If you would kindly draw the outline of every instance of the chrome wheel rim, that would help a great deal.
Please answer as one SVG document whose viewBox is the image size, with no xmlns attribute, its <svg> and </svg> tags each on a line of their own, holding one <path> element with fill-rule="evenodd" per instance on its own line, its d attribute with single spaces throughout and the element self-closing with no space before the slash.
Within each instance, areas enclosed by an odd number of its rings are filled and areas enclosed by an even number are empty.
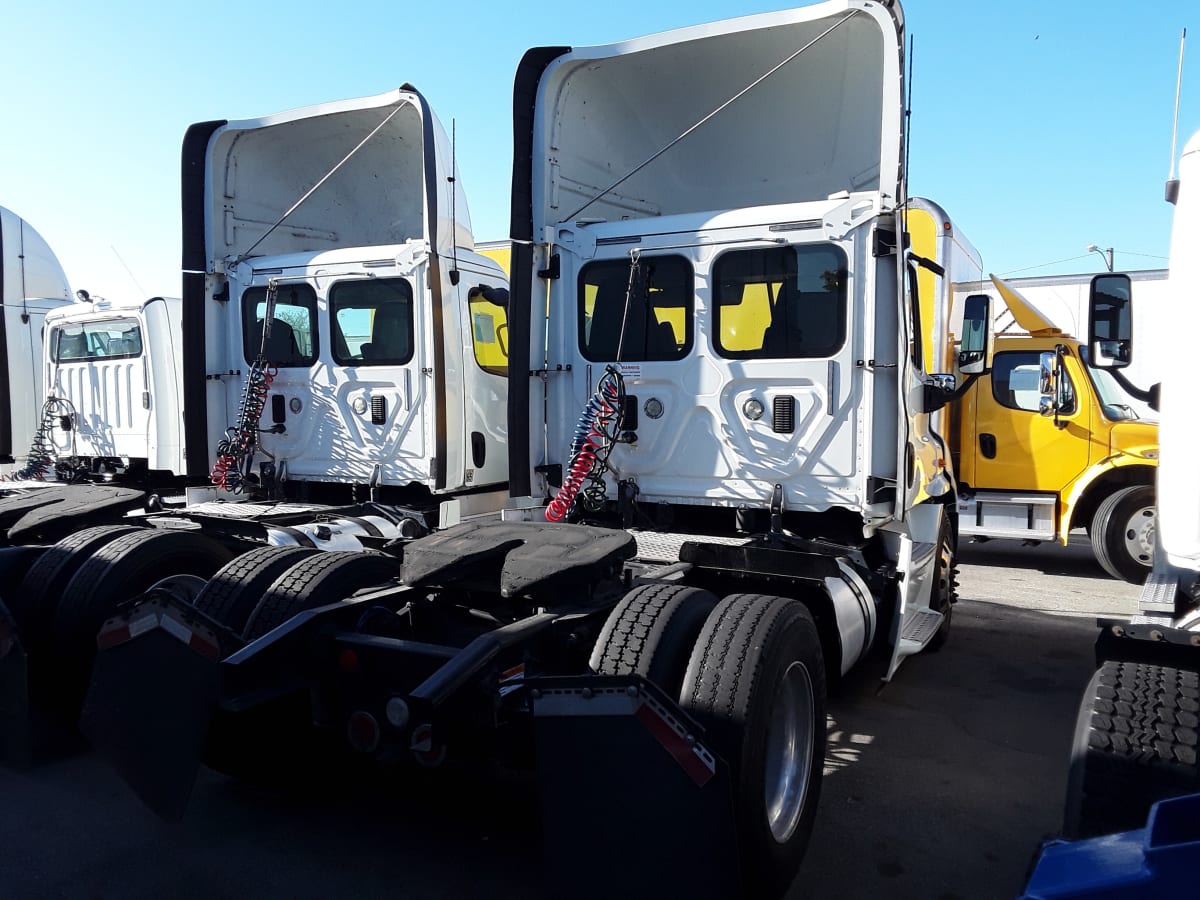
<svg viewBox="0 0 1200 900">
<path fill-rule="evenodd" d="M 1148 568 L 1152 565 L 1156 526 L 1155 510 L 1152 505 L 1136 510 L 1130 517 L 1123 532 L 1124 549 L 1130 557 Z"/>
<path fill-rule="evenodd" d="M 798 826 L 808 793 L 814 746 L 812 726 L 815 704 L 811 678 L 805 666 L 798 661 L 792 663 L 784 674 L 768 726 L 766 752 L 765 801 L 768 824 L 773 837 L 779 843 L 784 843 L 792 836 Z"/>
</svg>

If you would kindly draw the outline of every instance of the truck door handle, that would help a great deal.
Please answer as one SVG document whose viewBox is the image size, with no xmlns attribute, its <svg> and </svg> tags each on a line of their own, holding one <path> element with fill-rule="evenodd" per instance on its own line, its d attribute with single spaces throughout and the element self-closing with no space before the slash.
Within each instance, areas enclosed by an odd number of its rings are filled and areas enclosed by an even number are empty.
<svg viewBox="0 0 1200 900">
<path fill-rule="evenodd" d="M 994 435 L 989 433 L 981 433 L 979 436 L 979 442 L 980 450 L 983 456 L 988 459 L 994 459 L 996 456 L 996 439 Z"/>
</svg>

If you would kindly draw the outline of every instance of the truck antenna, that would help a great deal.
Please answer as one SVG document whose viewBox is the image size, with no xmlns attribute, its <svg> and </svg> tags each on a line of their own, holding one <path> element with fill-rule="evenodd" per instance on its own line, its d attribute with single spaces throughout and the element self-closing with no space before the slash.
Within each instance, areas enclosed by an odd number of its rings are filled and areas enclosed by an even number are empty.
<svg viewBox="0 0 1200 900">
<path fill-rule="evenodd" d="M 910 34 L 909 39 L 908 66 L 908 76 L 906 86 L 906 95 L 904 113 L 905 124 L 904 135 L 904 152 L 902 176 L 900 182 L 900 195 L 897 199 L 901 208 L 907 204 L 909 195 L 907 181 L 909 174 L 909 160 L 911 148 L 911 119 L 913 87 L 914 57 L 914 35 Z"/>
<path fill-rule="evenodd" d="M 110 245 L 110 248 L 135 285 L 138 290 L 140 297 L 145 298 L 147 294 L 135 277 L 131 270 L 117 250 L 114 245 Z"/>
<path fill-rule="evenodd" d="M 1173 123 L 1169 176 L 1165 188 L 1165 199 L 1170 203 L 1174 204 L 1177 200 L 1179 188 L 1179 181 L 1176 176 L 1176 157 L 1178 124 L 1186 30 L 1186 26 L 1181 33 Z"/>
</svg>

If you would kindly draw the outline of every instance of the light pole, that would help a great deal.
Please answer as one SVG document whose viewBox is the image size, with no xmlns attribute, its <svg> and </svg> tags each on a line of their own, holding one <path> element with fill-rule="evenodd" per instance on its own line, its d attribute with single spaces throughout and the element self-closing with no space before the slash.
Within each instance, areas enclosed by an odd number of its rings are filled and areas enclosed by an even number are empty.
<svg viewBox="0 0 1200 900">
<path fill-rule="evenodd" d="M 1110 272 L 1114 271 L 1114 264 L 1113 259 L 1114 247 L 1102 248 L 1094 244 L 1090 244 L 1086 249 L 1090 252 L 1095 252 L 1100 253 L 1105 260 L 1107 270 Z"/>
</svg>

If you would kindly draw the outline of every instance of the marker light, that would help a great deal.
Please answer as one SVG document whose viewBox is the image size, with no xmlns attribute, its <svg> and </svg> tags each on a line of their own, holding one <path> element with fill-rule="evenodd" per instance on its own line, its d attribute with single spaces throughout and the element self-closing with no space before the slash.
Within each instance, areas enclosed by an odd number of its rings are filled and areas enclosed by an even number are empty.
<svg viewBox="0 0 1200 900">
<path fill-rule="evenodd" d="M 745 417 L 752 421 L 756 421 L 760 419 L 764 413 L 764 406 L 761 401 L 755 398 L 750 398 L 743 403 L 742 411 Z"/>
<path fill-rule="evenodd" d="M 663 403 L 659 400 L 652 397 L 645 402 L 643 409 L 646 415 L 651 419 L 658 419 L 663 415 L 664 409 Z"/>
</svg>

